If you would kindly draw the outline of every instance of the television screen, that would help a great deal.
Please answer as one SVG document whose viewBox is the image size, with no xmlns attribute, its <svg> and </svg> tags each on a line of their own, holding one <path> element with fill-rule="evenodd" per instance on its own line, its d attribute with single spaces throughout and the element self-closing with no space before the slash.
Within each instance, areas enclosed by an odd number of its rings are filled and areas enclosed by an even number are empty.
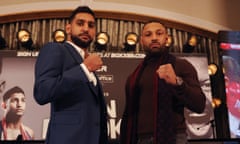
<svg viewBox="0 0 240 144">
<path fill-rule="evenodd" d="M 228 110 L 229 126 L 230 130 L 231 138 L 239 138 L 240 136 L 240 32 L 238 31 L 220 31 L 219 34 L 219 47 L 222 53 L 222 59 L 224 74 L 225 83 L 226 89 L 225 87 L 226 95 L 226 101 Z"/>
</svg>

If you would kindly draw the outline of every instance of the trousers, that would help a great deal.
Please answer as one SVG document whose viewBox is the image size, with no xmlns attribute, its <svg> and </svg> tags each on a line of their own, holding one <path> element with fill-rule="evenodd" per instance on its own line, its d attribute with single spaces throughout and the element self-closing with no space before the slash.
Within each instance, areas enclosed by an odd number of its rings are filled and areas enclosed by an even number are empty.
<svg viewBox="0 0 240 144">
<path fill-rule="evenodd" d="M 187 137 L 188 136 L 184 133 L 178 133 L 176 136 L 176 144 L 188 144 Z M 153 136 L 150 136 L 146 137 L 139 137 L 138 140 L 137 144 L 155 144 L 153 143 L 154 141 L 154 140 Z"/>
</svg>

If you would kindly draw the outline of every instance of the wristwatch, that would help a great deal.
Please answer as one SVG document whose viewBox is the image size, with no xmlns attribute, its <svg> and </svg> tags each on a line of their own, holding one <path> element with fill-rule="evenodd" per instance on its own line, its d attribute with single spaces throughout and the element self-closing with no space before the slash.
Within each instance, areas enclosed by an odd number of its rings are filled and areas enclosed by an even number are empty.
<svg viewBox="0 0 240 144">
<path fill-rule="evenodd" d="M 181 77 L 177 76 L 176 77 L 176 84 L 179 86 L 183 84 L 183 79 Z"/>
</svg>

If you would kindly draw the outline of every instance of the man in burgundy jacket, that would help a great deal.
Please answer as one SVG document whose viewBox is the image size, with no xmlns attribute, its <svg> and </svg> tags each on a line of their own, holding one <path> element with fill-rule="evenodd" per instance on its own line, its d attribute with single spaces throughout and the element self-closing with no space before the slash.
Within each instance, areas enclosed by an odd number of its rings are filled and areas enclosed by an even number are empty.
<svg viewBox="0 0 240 144">
<path fill-rule="evenodd" d="M 187 60 L 180 59 L 168 53 L 168 49 L 165 45 L 168 38 L 166 27 L 161 23 L 156 21 L 152 21 L 145 24 L 142 31 L 141 39 L 141 43 L 145 52 L 146 56 L 143 61 L 139 64 L 135 70 L 128 78 L 126 84 L 126 101 L 125 110 L 123 114 L 121 125 L 120 138 L 121 144 L 186 144 L 187 142 L 186 128 L 184 114 L 184 108 L 187 108 L 192 111 L 198 113 L 203 113 L 205 106 L 206 98 L 200 86 L 196 70 Z"/>
</svg>

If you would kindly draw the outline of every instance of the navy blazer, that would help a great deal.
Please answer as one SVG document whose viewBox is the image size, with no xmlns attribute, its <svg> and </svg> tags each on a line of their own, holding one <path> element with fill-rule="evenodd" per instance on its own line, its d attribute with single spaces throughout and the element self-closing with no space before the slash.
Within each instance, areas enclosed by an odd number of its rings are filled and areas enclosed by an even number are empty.
<svg viewBox="0 0 240 144">
<path fill-rule="evenodd" d="M 35 69 L 34 98 L 38 104 L 42 105 L 50 103 L 51 107 L 50 120 L 46 140 L 46 144 L 107 144 L 107 118 L 106 106 L 101 85 L 97 77 L 98 84 L 95 88 L 89 81 L 80 65 L 83 61 L 82 57 L 78 53 L 73 46 L 68 43 L 58 43 L 50 42 L 41 49 L 36 62 Z"/>
</svg>

